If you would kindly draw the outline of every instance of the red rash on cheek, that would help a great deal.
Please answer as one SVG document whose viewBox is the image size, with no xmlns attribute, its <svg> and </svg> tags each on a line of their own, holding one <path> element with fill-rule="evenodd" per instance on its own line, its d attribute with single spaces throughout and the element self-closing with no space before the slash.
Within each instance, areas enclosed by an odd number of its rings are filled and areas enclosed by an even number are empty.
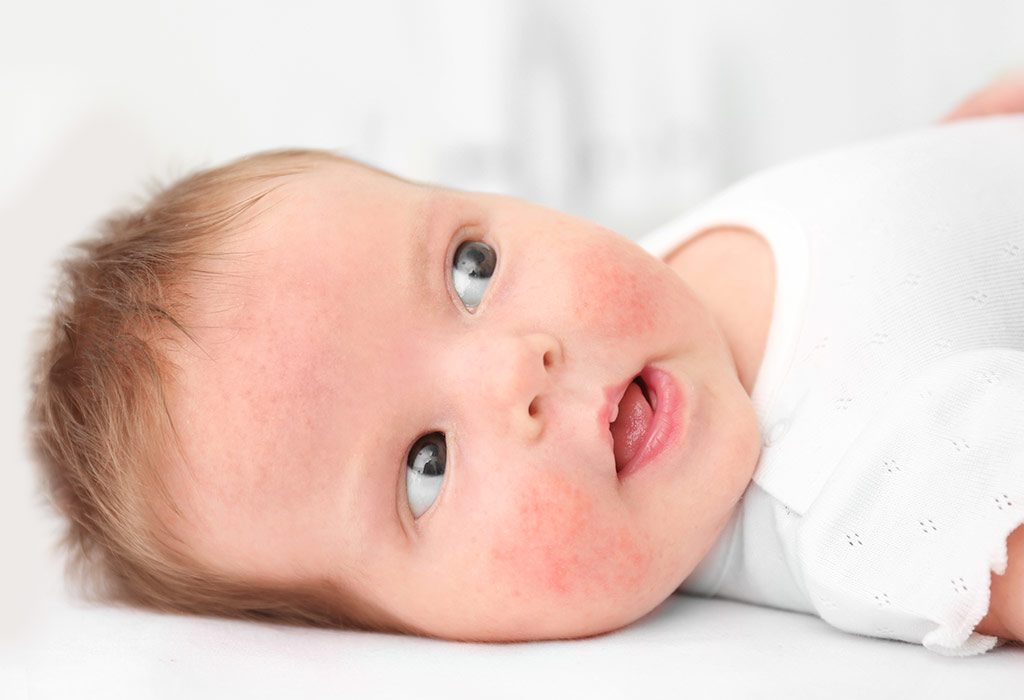
<svg viewBox="0 0 1024 700">
<path fill-rule="evenodd" d="M 655 310 L 649 297 L 652 269 L 629 250 L 602 243 L 587 250 L 585 255 L 578 256 L 579 264 L 575 266 L 569 279 L 571 286 L 573 312 L 584 326 L 602 336 L 619 338 L 640 335 L 650 332 L 655 326 Z"/>
<path fill-rule="evenodd" d="M 598 510 L 591 498 L 562 474 L 551 472 L 534 479 L 513 505 L 514 519 L 503 523 L 489 553 L 493 581 L 510 586 L 512 596 L 559 601 L 580 596 L 620 595 L 624 592 L 647 590 L 644 584 L 652 559 L 650 548 L 625 526 L 609 525 L 607 516 Z"/>
</svg>

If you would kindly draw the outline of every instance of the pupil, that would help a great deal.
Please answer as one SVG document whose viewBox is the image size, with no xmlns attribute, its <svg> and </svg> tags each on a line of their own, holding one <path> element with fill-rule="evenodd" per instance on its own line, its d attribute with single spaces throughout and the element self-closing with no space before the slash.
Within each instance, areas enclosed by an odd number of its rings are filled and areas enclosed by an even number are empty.
<svg viewBox="0 0 1024 700">
<path fill-rule="evenodd" d="M 473 278 L 488 278 L 492 276 L 496 261 L 496 257 L 492 249 L 487 245 L 478 241 L 470 241 L 459 246 L 456 255 L 456 268 Z"/>
<path fill-rule="evenodd" d="M 415 471 L 425 476 L 440 476 L 444 474 L 446 457 L 443 433 L 433 433 L 420 439 L 410 452 L 409 467 Z"/>
</svg>

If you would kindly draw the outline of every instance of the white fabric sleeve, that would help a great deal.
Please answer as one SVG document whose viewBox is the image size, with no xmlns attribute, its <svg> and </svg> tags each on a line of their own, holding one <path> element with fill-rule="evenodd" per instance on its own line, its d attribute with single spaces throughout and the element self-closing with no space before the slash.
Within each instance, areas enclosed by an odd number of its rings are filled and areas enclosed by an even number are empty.
<svg viewBox="0 0 1024 700">
<path fill-rule="evenodd" d="M 848 632 L 918 643 L 937 653 L 950 656 L 982 654 L 997 645 L 997 638 L 973 632 L 989 608 L 991 572 L 1006 573 L 1008 535 L 1024 522 L 1024 352 L 997 347 L 958 352 L 930 364 L 895 389 L 854 442 L 803 519 L 797 538 L 798 557 L 811 603 L 825 621 Z"/>
</svg>

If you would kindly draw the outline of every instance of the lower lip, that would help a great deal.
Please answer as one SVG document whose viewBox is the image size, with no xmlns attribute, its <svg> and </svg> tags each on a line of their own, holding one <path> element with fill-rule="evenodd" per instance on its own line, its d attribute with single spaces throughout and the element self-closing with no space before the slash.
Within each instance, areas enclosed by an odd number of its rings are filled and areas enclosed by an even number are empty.
<svg viewBox="0 0 1024 700">
<path fill-rule="evenodd" d="M 633 457 L 618 473 L 620 479 L 635 473 L 654 460 L 670 446 L 676 443 L 682 432 L 681 409 L 683 405 L 683 395 L 676 381 L 667 372 L 646 366 L 639 375 L 656 398 L 657 405 L 651 420 L 651 425 L 644 444 Z"/>
</svg>

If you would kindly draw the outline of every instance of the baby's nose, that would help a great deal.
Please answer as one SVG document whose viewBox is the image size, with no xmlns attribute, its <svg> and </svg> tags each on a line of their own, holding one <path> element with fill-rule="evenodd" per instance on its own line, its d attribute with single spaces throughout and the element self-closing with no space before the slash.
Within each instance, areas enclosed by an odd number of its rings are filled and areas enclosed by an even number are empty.
<svg viewBox="0 0 1024 700">
<path fill-rule="evenodd" d="M 559 343 L 553 336 L 541 333 L 482 337 L 474 373 L 488 405 L 507 417 L 512 429 L 528 437 L 540 435 L 550 407 L 545 405 L 550 399 L 554 375 L 562 360 L 562 351 Z"/>
</svg>

